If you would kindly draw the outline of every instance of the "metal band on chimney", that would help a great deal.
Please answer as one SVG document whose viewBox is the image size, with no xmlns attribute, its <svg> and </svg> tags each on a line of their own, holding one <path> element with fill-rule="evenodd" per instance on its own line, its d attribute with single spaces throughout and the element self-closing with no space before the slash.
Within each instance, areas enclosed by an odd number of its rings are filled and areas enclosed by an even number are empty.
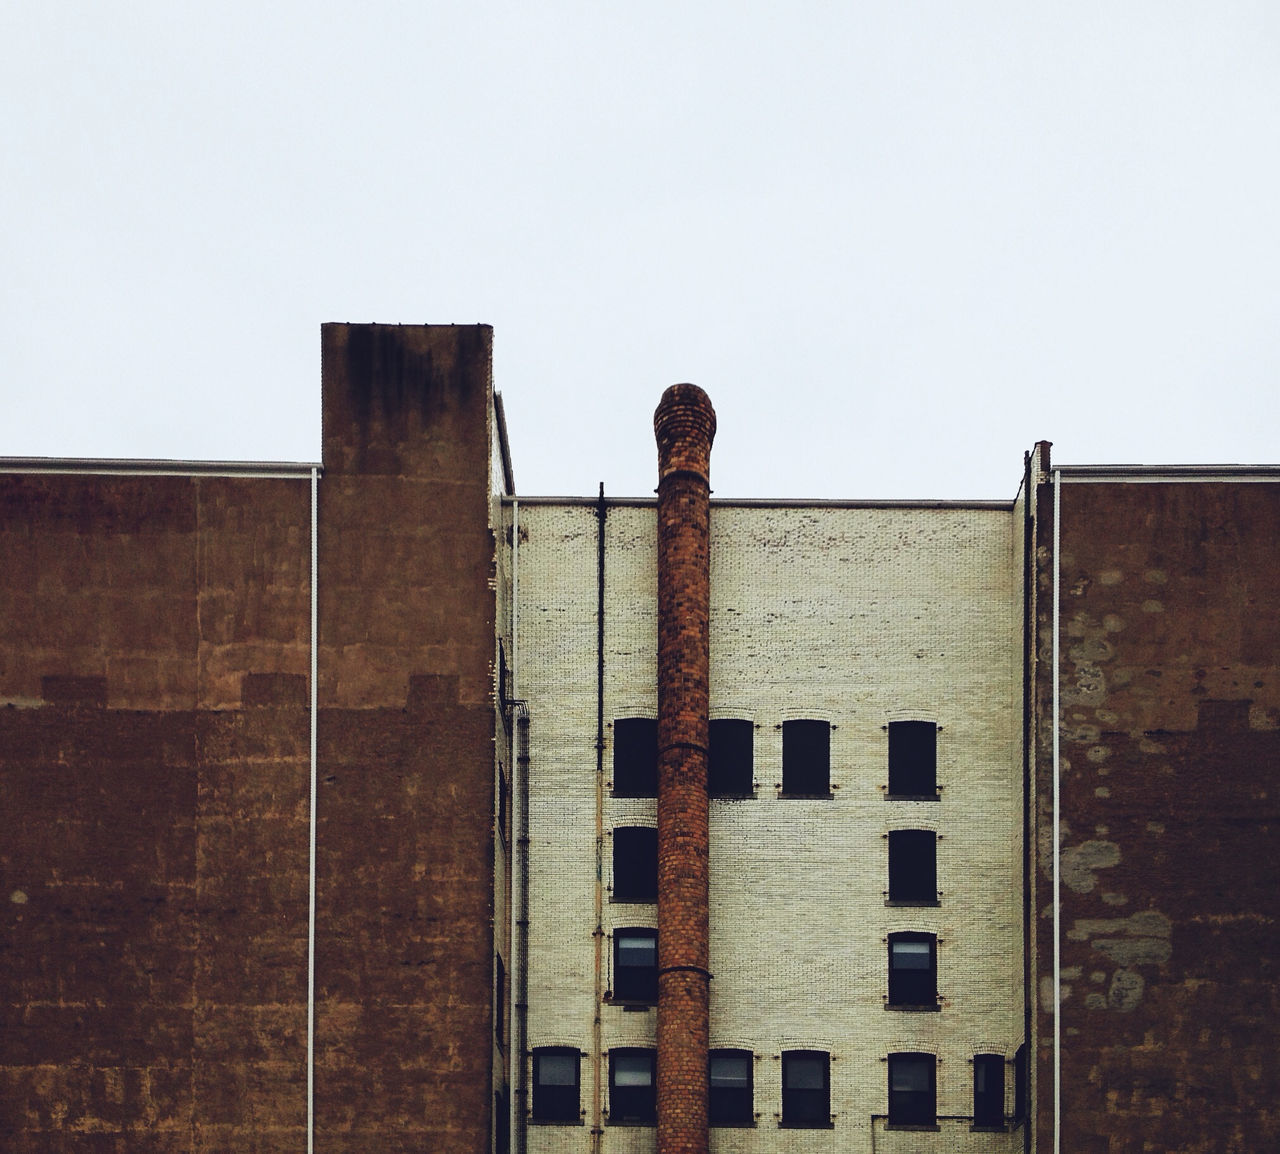
<svg viewBox="0 0 1280 1154">
<path fill-rule="evenodd" d="M 708 1147 L 709 960 L 707 751 L 709 735 L 709 456 L 717 422 L 708 395 L 692 384 L 677 384 L 665 391 L 654 417 L 659 460 L 658 511 L 658 925 L 657 1116 L 658 1154 L 706 1154 Z"/>
</svg>

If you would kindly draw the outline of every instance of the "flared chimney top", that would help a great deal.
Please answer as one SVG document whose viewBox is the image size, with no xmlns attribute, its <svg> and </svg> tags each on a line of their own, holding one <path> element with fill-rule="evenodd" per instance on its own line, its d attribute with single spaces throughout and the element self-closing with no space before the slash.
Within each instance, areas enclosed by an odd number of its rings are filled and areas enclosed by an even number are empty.
<svg viewBox="0 0 1280 1154">
<path fill-rule="evenodd" d="M 670 386 L 664 393 L 654 414 L 654 426 L 659 458 L 659 480 L 674 472 L 694 472 L 705 477 L 709 476 L 709 456 L 716 429 L 715 411 L 707 394 L 695 384 L 682 383 Z"/>
</svg>

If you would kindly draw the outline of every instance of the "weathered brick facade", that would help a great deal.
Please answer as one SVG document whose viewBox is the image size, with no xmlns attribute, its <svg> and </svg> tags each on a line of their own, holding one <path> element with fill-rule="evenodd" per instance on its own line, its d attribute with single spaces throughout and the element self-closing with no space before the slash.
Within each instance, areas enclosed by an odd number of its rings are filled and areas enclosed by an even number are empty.
<svg viewBox="0 0 1280 1154">
<path fill-rule="evenodd" d="M 493 1101 L 507 1080 L 493 1025 L 495 934 L 495 602 L 489 480 L 492 433 L 488 329 L 334 325 L 324 327 L 325 472 L 318 482 L 316 904 L 314 967 L 308 967 L 310 783 L 312 469 L 13 462 L 0 476 L 0 797 L 0 846 L 7 928 L 0 999 L 0 1132 L 5 1150 L 295 1151 L 306 1148 L 308 977 L 315 985 L 315 1148 L 320 1151 L 491 1150 Z"/>
<path fill-rule="evenodd" d="M 677 386 L 658 411 L 660 499 L 515 498 L 485 327 L 325 326 L 323 465 L 0 461 L 0 852 L 5 942 L 0 954 L 0 1143 L 6 1151 L 298 1151 L 442 1150 L 500 1154 L 710 1152 L 1214 1152 L 1278 1147 L 1276 777 L 1280 766 L 1279 469 L 1050 469 L 1047 442 L 1036 447 L 1015 502 L 708 501 L 711 404 L 693 386 Z M 751 759 L 733 789 L 707 799 L 707 761 L 726 720 Z M 891 731 L 930 738 L 925 785 L 891 789 Z M 891 845 L 926 856 L 925 893 L 894 897 Z M 891 994 L 896 942 L 933 983 L 911 998 Z M 616 780 L 653 734 L 654 788 Z M 800 747 L 810 762 L 798 786 L 786 758 Z M 653 864 L 655 896 L 627 890 Z"/>
<path fill-rule="evenodd" d="M 1057 555 L 1058 651 L 1053 654 L 1053 554 L 1041 566 L 1038 797 L 1041 817 L 1036 892 L 1039 940 L 1039 1148 L 1049 1150 L 1054 1128 L 1052 918 L 1055 870 L 1051 817 L 1054 800 L 1052 688 L 1057 669 L 1060 838 L 1056 853 L 1060 932 L 1061 1144 L 1073 1152 L 1262 1150 L 1280 1147 L 1280 1068 L 1274 1058 L 1280 1039 L 1275 999 L 1280 940 L 1276 773 L 1280 765 L 1280 634 L 1276 528 L 1280 521 L 1280 485 L 1244 471 L 1234 477 L 1067 469 L 1059 485 L 1060 524 L 1041 538 Z M 1053 510 L 1053 487 L 1045 484 L 1038 506 Z"/>
</svg>

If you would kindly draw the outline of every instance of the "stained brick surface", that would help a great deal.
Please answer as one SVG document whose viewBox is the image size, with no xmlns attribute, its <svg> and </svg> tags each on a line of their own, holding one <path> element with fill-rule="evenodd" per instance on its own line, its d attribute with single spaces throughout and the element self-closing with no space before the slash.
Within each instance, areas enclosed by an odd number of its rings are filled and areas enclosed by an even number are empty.
<svg viewBox="0 0 1280 1154">
<path fill-rule="evenodd" d="M 295 1151 L 305 1148 L 310 696 L 311 477 L 0 473 L 0 850 L 5 942 L 0 954 L 0 1145 L 7 1151 Z M 487 328 L 325 326 L 325 474 L 320 483 L 320 653 L 316 1090 L 316 1150 L 488 1150 L 496 1084 L 492 1009 L 495 590 L 490 512 L 490 334 Z"/>
<path fill-rule="evenodd" d="M 1276 618 L 1280 581 L 1274 558 L 1280 487 L 1261 483 L 1070 483 L 1062 483 L 1060 578 L 1062 1013 L 1063 1148 L 1086 1153 L 1117 1150 L 1218 1151 L 1273 1149 L 1280 1144 L 1276 960 L 1279 956 L 1276 781 L 1280 770 L 1280 686 Z M 1051 1140 L 1052 971 L 1042 916 L 1040 986 L 1040 1149 Z M 1052 843 L 1040 840 L 1037 903 L 1042 914 L 1051 908 Z M 1044 813 L 1052 794 L 1050 750 L 1041 746 L 1039 784 Z M 1039 701 L 1047 735 L 1052 663 L 1046 660 Z M 1047 658 L 1051 610 L 1045 602 L 1040 645 Z"/>
</svg>

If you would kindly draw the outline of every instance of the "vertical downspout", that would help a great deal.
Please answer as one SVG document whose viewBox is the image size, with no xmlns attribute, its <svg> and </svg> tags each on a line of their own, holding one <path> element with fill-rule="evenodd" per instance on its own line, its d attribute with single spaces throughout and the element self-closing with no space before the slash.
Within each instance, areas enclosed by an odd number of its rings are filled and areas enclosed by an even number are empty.
<svg viewBox="0 0 1280 1154">
<path fill-rule="evenodd" d="M 716 422 L 710 399 L 697 386 L 682 384 L 666 389 L 654 417 L 659 463 L 657 525 L 658 581 L 658 917 L 657 1106 L 657 1154 L 706 1154 L 708 1147 L 709 943 L 709 853 L 707 776 L 709 724 L 709 460 Z"/>
<path fill-rule="evenodd" d="M 308 1154 L 314 1151 L 314 1073 L 315 977 L 317 817 L 317 715 L 318 693 L 317 681 L 318 603 L 318 470 L 313 467 L 311 473 L 310 511 L 311 517 L 310 552 L 310 665 L 309 678 L 310 700 L 309 765 L 309 849 L 307 976 L 306 1072 L 306 1146 Z"/>
<path fill-rule="evenodd" d="M 516 812 L 519 816 L 519 835 L 515 837 L 519 878 L 517 927 L 519 931 L 517 951 L 517 981 L 515 995 L 516 1033 L 513 1039 L 511 1061 L 516 1073 L 513 1107 L 518 1154 L 525 1154 L 527 1147 L 527 1121 L 529 1114 L 528 1090 L 526 1074 L 528 999 L 529 879 L 529 712 L 525 702 L 519 700 L 515 703 L 517 730 L 516 774 L 518 779 Z"/>
<path fill-rule="evenodd" d="M 591 1130 L 591 1150 L 599 1152 L 602 1141 L 603 1058 L 602 1041 L 602 1008 L 604 991 L 603 868 L 603 818 L 605 767 L 604 763 L 605 585 L 605 531 L 607 511 L 603 482 L 600 482 L 597 509 L 597 706 L 596 729 L 595 831 L 594 948 L 594 1006 L 592 1028 L 593 1088 Z"/>
<path fill-rule="evenodd" d="M 1031 1070 L 1035 1060 L 1032 1042 L 1034 1000 L 1034 889 L 1036 880 L 1032 832 L 1032 800 L 1034 792 L 1036 727 L 1033 720 L 1036 698 L 1034 683 L 1037 631 L 1037 574 L 1035 562 L 1035 532 L 1038 456 L 1028 452 L 1024 458 L 1023 500 L 1024 506 L 1022 551 L 1023 589 L 1022 645 L 1023 649 L 1023 717 L 1022 721 L 1023 771 L 1021 862 L 1023 877 L 1023 1017 L 1022 1071 L 1015 1069 L 1015 1094 L 1018 1076 L 1023 1079 L 1023 1149 L 1030 1154 L 1033 1108 Z"/>
<path fill-rule="evenodd" d="M 525 1081 L 525 1055 L 527 1039 L 528 837 L 528 709 L 520 695 L 519 663 L 519 502 L 512 499 L 511 692 L 516 728 L 513 738 L 514 750 L 512 780 L 512 842 L 514 846 L 510 936 L 515 958 L 512 1005 L 513 1026 L 509 1036 L 511 1040 L 508 1079 L 513 1091 L 510 1104 L 510 1133 L 514 1135 L 517 1154 L 525 1154 L 527 1147 L 527 1087 Z"/>
<path fill-rule="evenodd" d="M 1061 538 L 1060 491 L 1061 472 L 1055 468 L 1052 472 L 1054 490 L 1053 604 L 1052 649 L 1052 723 L 1053 815 L 1052 830 L 1053 852 L 1053 952 L 1054 1014 L 1054 1154 L 1061 1153 L 1061 992 L 1060 825 L 1060 685 L 1059 662 L 1060 640 L 1060 542 Z"/>
</svg>

